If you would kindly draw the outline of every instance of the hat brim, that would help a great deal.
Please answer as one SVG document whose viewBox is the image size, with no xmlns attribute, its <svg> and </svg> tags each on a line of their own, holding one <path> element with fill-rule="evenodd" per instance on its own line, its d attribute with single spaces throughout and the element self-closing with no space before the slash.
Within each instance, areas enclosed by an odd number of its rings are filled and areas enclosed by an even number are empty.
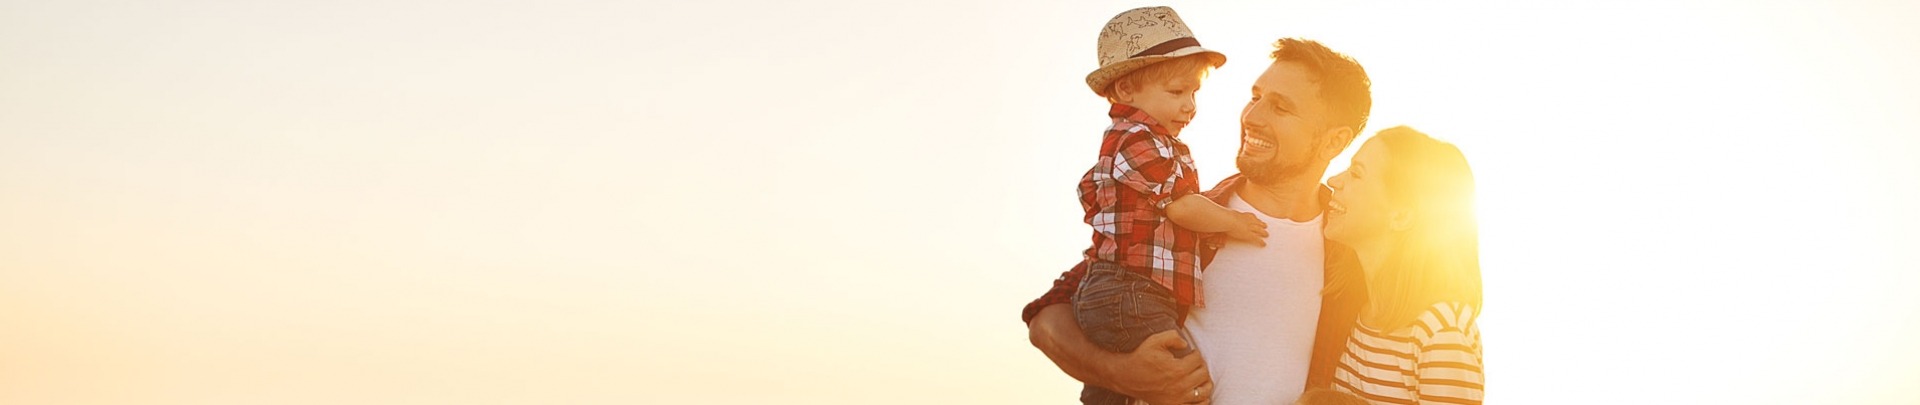
<svg viewBox="0 0 1920 405">
<path fill-rule="evenodd" d="M 1086 76 L 1086 82 L 1095 94 L 1101 94 L 1113 80 L 1146 66 L 1170 59 L 1199 54 L 1205 54 L 1211 58 L 1213 67 L 1218 68 L 1226 62 L 1226 56 L 1219 52 L 1210 50 L 1197 46 L 1191 46 L 1172 51 L 1162 55 L 1144 56 L 1125 59 L 1100 67 Z"/>
</svg>

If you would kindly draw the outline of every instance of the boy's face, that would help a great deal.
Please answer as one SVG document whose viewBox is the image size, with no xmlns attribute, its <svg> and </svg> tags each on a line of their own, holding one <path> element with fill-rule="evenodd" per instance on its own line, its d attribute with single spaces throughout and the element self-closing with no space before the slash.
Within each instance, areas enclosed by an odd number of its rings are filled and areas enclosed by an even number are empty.
<svg viewBox="0 0 1920 405">
<path fill-rule="evenodd" d="M 1121 90 L 1121 99 L 1131 106 L 1145 112 L 1152 117 L 1173 136 L 1178 136 L 1185 126 L 1192 120 L 1196 111 L 1195 96 L 1201 85 L 1201 79 L 1196 75 L 1175 78 L 1161 82 L 1136 83 L 1132 92 Z"/>
</svg>

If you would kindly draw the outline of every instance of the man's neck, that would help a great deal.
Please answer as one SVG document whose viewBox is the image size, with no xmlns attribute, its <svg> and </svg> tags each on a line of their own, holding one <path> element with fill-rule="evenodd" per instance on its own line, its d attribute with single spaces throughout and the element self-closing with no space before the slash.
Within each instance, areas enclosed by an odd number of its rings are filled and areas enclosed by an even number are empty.
<svg viewBox="0 0 1920 405">
<path fill-rule="evenodd" d="M 1296 222 L 1307 222 L 1322 214 L 1323 208 L 1320 193 L 1320 185 L 1316 177 L 1304 176 L 1297 176 L 1266 184 L 1249 181 L 1243 184 L 1236 192 L 1241 199 L 1266 216 L 1286 219 Z"/>
</svg>

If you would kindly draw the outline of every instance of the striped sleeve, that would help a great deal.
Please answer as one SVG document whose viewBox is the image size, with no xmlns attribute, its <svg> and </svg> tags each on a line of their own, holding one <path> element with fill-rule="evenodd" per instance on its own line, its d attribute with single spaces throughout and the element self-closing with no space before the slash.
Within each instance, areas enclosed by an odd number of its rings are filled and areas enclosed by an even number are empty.
<svg viewBox="0 0 1920 405">
<path fill-rule="evenodd" d="M 1438 303 L 1415 323 L 1414 337 L 1417 343 L 1415 371 L 1419 402 L 1423 404 L 1480 404 L 1484 395 L 1484 377 L 1482 367 L 1480 338 L 1475 322 L 1477 314 L 1472 306 L 1459 303 Z"/>
</svg>

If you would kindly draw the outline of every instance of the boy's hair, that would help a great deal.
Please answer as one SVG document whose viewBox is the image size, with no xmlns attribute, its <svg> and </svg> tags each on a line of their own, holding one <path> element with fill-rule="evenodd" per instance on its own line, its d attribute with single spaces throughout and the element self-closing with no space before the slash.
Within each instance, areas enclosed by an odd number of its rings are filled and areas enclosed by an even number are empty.
<svg viewBox="0 0 1920 405">
<path fill-rule="evenodd" d="M 1298 405 L 1369 405 L 1367 401 L 1354 395 L 1325 388 L 1314 388 L 1304 392 L 1296 403 Z"/>
<path fill-rule="evenodd" d="M 1111 102 L 1120 103 L 1116 98 L 1118 88 L 1124 85 L 1136 89 L 1143 83 L 1165 82 L 1186 75 L 1193 75 L 1203 78 L 1214 68 L 1212 61 L 1205 53 L 1174 58 L 1147 65 L 1114 79 L 1100 94 Z"/>
<path fill-rule="evenodd" d="M 1301 64 L 1313 75 L 1319 87 L 1318 96 L 1329 109 L 1329 118 L 1332 125 L 1344 125 L 1350 127 L 1355 134 L 1361 133 L 1367 123 L 1371 106 L 1370 80 L 1364 69 L 1358 62 L 1347 56 L 1336 52 L 1315 41 L 1296 38 L 1281 38 L 1274 43 L 1275 50 L 1269 55 L 1277 62 L 1292 62 Z"/>
</svg>

